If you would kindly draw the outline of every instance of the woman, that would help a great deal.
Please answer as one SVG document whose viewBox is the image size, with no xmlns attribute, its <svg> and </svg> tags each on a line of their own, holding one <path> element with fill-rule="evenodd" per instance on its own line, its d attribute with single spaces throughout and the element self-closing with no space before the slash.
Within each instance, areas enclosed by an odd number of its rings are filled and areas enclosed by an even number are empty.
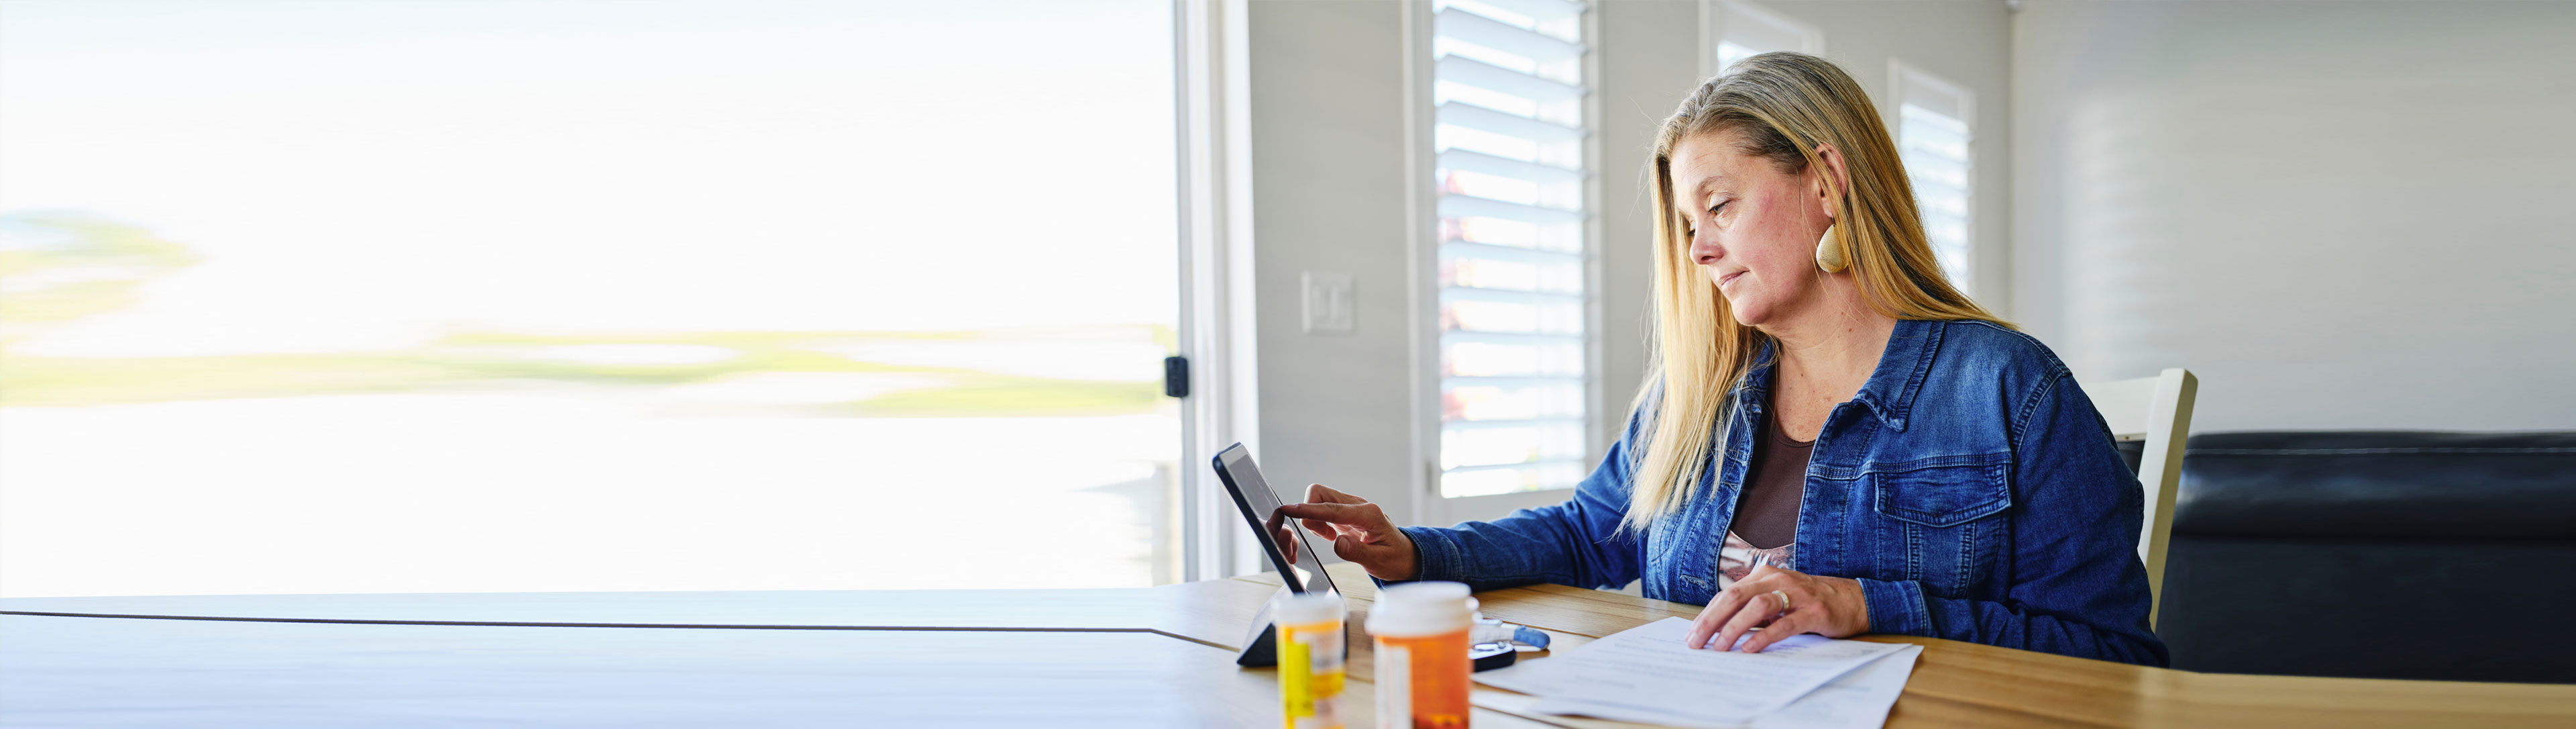
<svg viewBox="0 0 2576 729">
<path fill-rule="evenodd" d="M 1335 551 L 1381 580 L 1457 580 L 1483 590 L 1539 582 L 1613 588 L 1641 578 L 1646 597 L 1705 604 L 1687 643 L 1755 652 L 1790 634 L 1904 633 L 2156 666 L 2168 658 L 2148 626 L 2149 588 L 2135 550 L 2143 495 L 2093 406 L 2049 349 L 1983 310 L 1945 280 L 1926 240 L 1899 156 L 1864 91 L 1841 69 L 1812 55 L 1773 53 L 1751 57 L 1700 88 L 1663 124 L 1655 153 L 1657 362 L 1620 439 L 1569 502 L 1451 528 L 1393 527 L 1374 504 L 1319 484 L 1283 512 L 1335 541 Z"/>
</svg>

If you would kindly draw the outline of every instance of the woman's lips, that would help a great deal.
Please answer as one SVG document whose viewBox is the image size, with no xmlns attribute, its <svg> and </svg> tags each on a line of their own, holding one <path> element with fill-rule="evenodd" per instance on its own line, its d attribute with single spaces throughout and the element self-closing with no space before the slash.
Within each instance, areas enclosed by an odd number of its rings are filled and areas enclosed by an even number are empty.
<svg viewBox="0 0 2576 729">
<path fill-rule="evenodd" d="M 1739 271 L 1722 277 L 1718 282 L 1717 286 L 1722 289 L 1736 279 L 1746 273 L 1745 271 Z"/>
</svg>

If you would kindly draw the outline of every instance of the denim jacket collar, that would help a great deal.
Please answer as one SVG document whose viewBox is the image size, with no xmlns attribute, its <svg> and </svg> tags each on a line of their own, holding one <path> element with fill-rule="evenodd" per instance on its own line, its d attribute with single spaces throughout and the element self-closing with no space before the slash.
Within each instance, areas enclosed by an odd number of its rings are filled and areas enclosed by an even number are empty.
<svg viewBox="0 0 2576 729">
<path fill-rule="evenodd" d="M 1944 328 L 1939 321 L 1899 319 L 1894 328 L 1873 373 L 1855 398 L 1886 426 L 1897 431 L 1904 431 L 1913 402 L 1931 368 Z M 1777 340 L 1768 340 L 1755 359 L 1757 363 L 1747 374 L 1742 384 L 1734 391 L 1738 412 L 1756 412 L 1766 405 L 1775 372 Z"/>
</svg>

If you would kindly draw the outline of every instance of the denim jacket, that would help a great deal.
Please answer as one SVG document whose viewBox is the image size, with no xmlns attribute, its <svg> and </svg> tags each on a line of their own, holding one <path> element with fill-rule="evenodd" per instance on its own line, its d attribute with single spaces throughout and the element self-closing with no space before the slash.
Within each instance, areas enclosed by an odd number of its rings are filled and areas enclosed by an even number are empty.
<svg viewBox="0 0 2576 729">
<path fill-rule="evenodd" d="M 2149 628 L 2150 591 L 2136 548 L 2142 517 L 2142 491 L 2093 405 L 2052 352 L 2028 336 L 1983 321 L 1899 320 L 1871 377 L 1854 399 L 1833 409 L 1814 443 L 1797 520 L 1793 570 L 1855 579 L 1862 585 L 1871 632 L 1935 637 L 2151 666 L 2167 664 L 2167 649 Z M 1625 433 L 1567 502 L 1449 528 L 1403 527 L 1418 549 L 1419 579 L 1461 581 L 1481 590 L 1543 582 L 1615 588 L 1637 579 L 1649 598 L 1704 604 L 1718 591 L 1714 574 L 1768 402 L 1774 368 L 1762 363 L 1732 393 L 1735 416 L 1723 423 L 1728 435 L 1687 505 L 1641 531 L 1621 532 L 1645 413 L 1631 413 Z"/>
</svg>

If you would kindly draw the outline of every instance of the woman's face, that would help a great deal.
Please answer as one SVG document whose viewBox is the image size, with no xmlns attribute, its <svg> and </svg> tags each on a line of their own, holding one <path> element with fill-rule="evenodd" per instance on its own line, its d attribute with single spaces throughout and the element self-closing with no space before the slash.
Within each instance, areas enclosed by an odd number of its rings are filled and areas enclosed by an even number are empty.
<svg viewBox="0 0 2576 729">
<path fill-rule="evenodd" d="M 1808 309 L 1822 297 L 1822 272 L 1813 264 L 1817 242 L 1832 220 L 1812 164 L 1808 173 L 1783 174 L 1772 161 L 1741 153 L 1737 132 L 1724 131 L 1686 137 L 1674 147 L 1670 162 L 1674 199 L 1686 222 L 1689 259 L 1703 269 L 1729 303 L 1736 321 L 1756 328 Z"/>
</svg>

